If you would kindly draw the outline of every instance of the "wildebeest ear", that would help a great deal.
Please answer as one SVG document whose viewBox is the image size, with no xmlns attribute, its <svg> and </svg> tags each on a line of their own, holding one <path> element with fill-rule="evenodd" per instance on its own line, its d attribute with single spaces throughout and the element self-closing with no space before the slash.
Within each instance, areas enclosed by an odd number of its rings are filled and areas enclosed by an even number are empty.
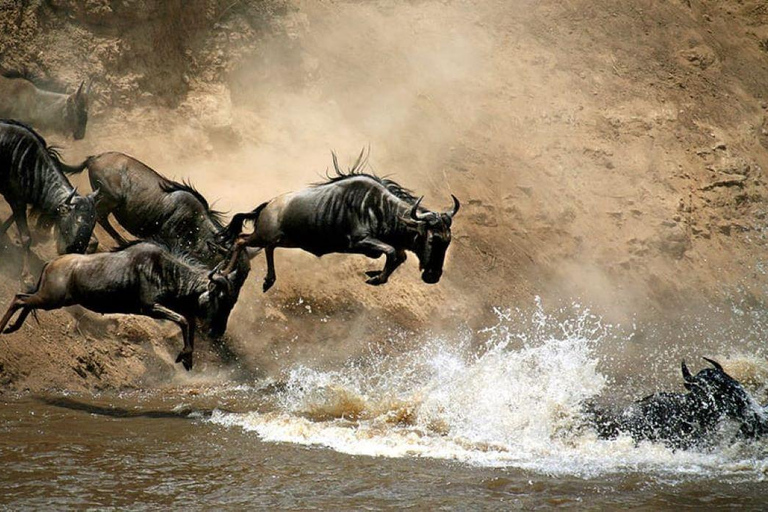
<svg viewBox="0 0 768 512">
<path fill-rule="evenodd" d="M 685 382 L 688 383 L 693 382 L 694 378 L 687 367 L 687 366 L 684 360 L 683 360 L 681 364 L 681 368 L 683 377 Z"/>
</svg>

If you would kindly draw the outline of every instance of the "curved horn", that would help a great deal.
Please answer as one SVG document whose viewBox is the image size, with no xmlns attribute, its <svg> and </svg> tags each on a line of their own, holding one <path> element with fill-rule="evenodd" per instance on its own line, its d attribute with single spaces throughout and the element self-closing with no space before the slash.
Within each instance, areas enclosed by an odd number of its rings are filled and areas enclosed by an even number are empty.
<svg viewBox="0 0 768 512">
<path fill-rule="evenodd" d="M 410 211 L 410 218 L 416 221 L 424 221 L 427 216 L 419 213 L 418 209 L 422 200 L 424 196 L 421 196 L 413 205 Z"/>
<path fill-rule="evenodd" d="M 458 199 L 455 195 L 451 194 L 451 196 L 454 202 L 453 209 L 450 211 L 445 213 L 450 217 L 453 218 L 455 215 L 459 210 L 461 205 L 459 200 Z"/>
<path fill-rule="evenodd" d="M 76 188 L 73 188 L 73 189 L 65 201 L 65 204 L 71 204 L 72 199 L 74 198 L 77 193 L 77 192 Z"/>
<path fill-rule="evenodd" d="M 216 273 L 210 277 L 211 281 L 223 286 L 227 289 L 227 293 L 230 294 L 232 293 L 232 285 L 228 279 L 224 276 L 219 273 Z"/>
<path fill-rule="evenodd" d="M 208 274 L 209 281 L 210 280 L 214 280 L 214 276 L 218 274 L 223 266 L 225 262 L 225 260 L 223 260 L 217 264 Z"/>
<path fill-rule="evenodd" d="M 84 85 L 85 85 L 85 81 L 83 80 L 79 86 L 75 95 L 79 97 L 82 94 Z"/>
<path fill-rule="evenodd" d="M 694 379 L 692 375 L 686 365 L 685 361 L 683 360 L 681 365 L 683 377 L 685 381 L 686 382 L 690 383 L 694 381 Z"/>
<path fill-rule="evenodd" d="M 720 371 L 724 371 L 722 366 L 717 362 L 709 358 L 705 357 L 703 357 L 703 359 L 710 363 L 714 368 Z"/>
</svg>

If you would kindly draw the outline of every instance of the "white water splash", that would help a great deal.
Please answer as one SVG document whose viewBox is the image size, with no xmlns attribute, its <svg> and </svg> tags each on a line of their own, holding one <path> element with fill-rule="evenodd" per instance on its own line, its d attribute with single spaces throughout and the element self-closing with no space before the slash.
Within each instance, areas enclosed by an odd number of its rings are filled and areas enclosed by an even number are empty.
<svg viewBox="0 0 768 512">
<path fill-rule="evenodd" d="M 276 411 L 235 414 L 216 411 L 210 421 L 256 432 L 264 441 L 322 445 L 344 453 L 393 457 L 426 457 L 452 459 L 475 464 L 516 467 L 552 474 L 594 475 L 610 472 L 651 471 L 675 478 L 715 474 L 746 475 L 750 479 L 762 479 L 768 469 L 768 460 L 754 452 L 755 448 L 732 447 L 716 452 L 673 451 L 661 444 L 643 443 L 637 445 L 626 436 L 612 441 L 598 440 L 594 432 L 586 426 L 581 416 L 583 401 L 601 393 L 607 381 L 598 371 L 593 349 L 609 335 L 611 326 L 604 326 L 598 318 L 576 306 L 571 319 L 560 323 L 544 313 L 539 303 L 536 312 L 520 330 L 509 311 L 498 311 L 499 323 L 483 332 L 489 340 L 480 351 L 470 349 L 471 335 L 458 340 L 431 338 L 414 351 L 394 356 L 373 355 L 363 364 L 352 364 L 338 371 L 319 371 L 302 365 L 288 370 L 286 390 L 277 396 Z"/>
</svg>

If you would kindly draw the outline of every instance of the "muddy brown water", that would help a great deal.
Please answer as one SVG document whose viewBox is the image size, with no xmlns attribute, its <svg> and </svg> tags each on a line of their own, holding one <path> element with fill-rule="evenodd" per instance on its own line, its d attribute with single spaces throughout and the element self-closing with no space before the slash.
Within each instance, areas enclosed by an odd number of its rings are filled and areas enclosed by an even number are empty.
<svg viewBox="0 0 768 512">
<path fill-rule="evenodd" d="M 753 481 L 629 471 L 611 472 L 594 477 L 555 475 L 509 467 L 484 467 L 469 463 L 420 457 L 373 457 L 341 453 L 325 447 L 262 441 L 257 433 L 210 422 L 210 411 L 216 407 L 233 412 L 270 409 L 263 395 L 228 390 L 200 397 L 179 393 L 137 393 L 91 396 L 61 395 L 5 397 L 0 408 L 0 504 L 9 510 L 49 508 L 226 509 L 325 509 L 336 510 L 399 509 L 530 509 L 556 507 L 587 509 L 658 509 L 739 507 L 749 509 L 765 509 L 768 485 L 758 479 Z"/>
</svg>

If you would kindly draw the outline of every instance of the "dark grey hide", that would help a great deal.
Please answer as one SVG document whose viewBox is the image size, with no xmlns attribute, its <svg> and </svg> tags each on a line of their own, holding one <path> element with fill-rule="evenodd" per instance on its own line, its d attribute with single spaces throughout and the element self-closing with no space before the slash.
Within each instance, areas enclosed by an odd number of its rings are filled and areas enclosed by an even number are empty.
<svg viewBox="0 0 768 512">
<path fill-rule="evenodd" d="M 220 260 L 224 251 L 215 242 L 217 233 L 222 229 L 221 214 L 212 209 L 206 199 L 189 184 L 175 182 L 163 176 L 141 162 L 125 154 L 110 152 L 89 158 L 80 165 L 66 170 L 68 174 L 80 173 L 87 167 L 91 186 L 100 193 L 97 209 L 97 221 L 119 244 L 126 245 L 126 241 L 110 223 L 109 214 L 113 215 L 119 224 L 132 235 L 138 238 L 155 241 L 169 248 L 172 252 L 187 254 L 211 268 Z M 244 281 L 251 267 L 244 252 L 238 260 L 238 278 Z M 243 283 L 238 281 L 238 289 Z"/>
<path fill-rule="evenodd" d="M 77 140 L 84 138 L 88 119 L 90 84 L 86 90 L 84 81 L 80 84 L 76 92 L 71 94 L 64 94 L 41 89 L 21 73 L 9 71 L 0 76 L 0 118 L 14 119 L 30 124 L 40 130 L 51 130 L 70 135 Z"/>
<path fill-rule="evenodd" d="M 362 172 L 365 163 L 362 153 L 353 167 L 346 174 L 340 170 L 335 154 L 333 158 L 336 174 L 327 181 L 305 189 L 283 195 L 261 205 L 251 212 L 237 214 L 219 237 L 220 243 L 264 248 L 268 267 L 263 289 L 267 291 L 275 283 L 274 252 L 275 247 L 300 248 L 318 256 L 330 253 L 348 253 L 363 254 L 372 258 L 387 257 L 383 271 L 368 271 L 368 284 L 379 285 L 387 282 L 391 273 L 406 260 L 406 251 L 411 251 L 418 256 L 423 281 L 432 284 L 438 282 L 442 274 L 445 255 L 451 240 L 451 226 L 453 217 L 459 209 L 460 202 L 453 195 L 454 207 L 446 213 L 432 212 L 420 206 L 421 198 L 417 199 L 409 192 L 393 181 Z M 254 233 L 239 235 L 245 220 L 254 221 Z"/>
<path fill-rule="evenodd" d="M 53 149 L 49 148 L 43 138 L 31 128 L 15 121 L 3 120 L 0 124 L 0 192 L 13 210 L 13 215 L 0 226 L 1 237 L 15 221 L 19 231 L 24 251 L 23 273 L 27 273 L 27 259 L 32 240 L 27 221 L 27 204 L 49 220 L 56 226 L 59 253 L 81 253 L 86 251 L 95 223 L 96 193 L 85 196 L 79 195 L 61 170 L 68 168 Z"/>
<path fill-rule="evenodd" d="M 623 432 L 629 434 L 637 441 L 657 441 L 679 448 L 686 448 L 708 442 L 721 422 L 727 419 L 736 423 L 739 435 L 745 438 L 754 438 L 768 434 L 768 420 L 765 409 L 756 403 L 740 383 L 728 375 L 717 361 L 705 358 L 712 366 L 692 375 L 683 361 L 682 372 L 687 393 L 674 393 L 662 392 L 651 395 L 633 404 L 619 413 L 615 413 L 591 407 L 589 413 L 601 438 L 613 438 Z"/>
<path fill-rule="evenodd" d="M 142 315 L 175 322 L 181 329 L 185 345 L 175 362 L 182 362 L 187 370 L 191 369 L 197 318 L 201 319 L 215 338 L 225 333 L 228 318 L 239 293 L 237 271 L 228 266 L 222 270 L 223 263 L 212 271 L 189 259 L 171 254 L 167 249 L 148 242 L 137 242 L 115 252 L 83 255 L 64 255 L 50 262 L 44 268 L 35 293 L 16 295 L 0 323 L 0 332 L 9 333 L 18 330 L 32 311 L 38 309 L 49 310 L 78 305 L 101 314 L 117 313 Z M 7 325 L 17 310 L 22 310 L 15 323 L 6 329 Z"/>
</svg>

